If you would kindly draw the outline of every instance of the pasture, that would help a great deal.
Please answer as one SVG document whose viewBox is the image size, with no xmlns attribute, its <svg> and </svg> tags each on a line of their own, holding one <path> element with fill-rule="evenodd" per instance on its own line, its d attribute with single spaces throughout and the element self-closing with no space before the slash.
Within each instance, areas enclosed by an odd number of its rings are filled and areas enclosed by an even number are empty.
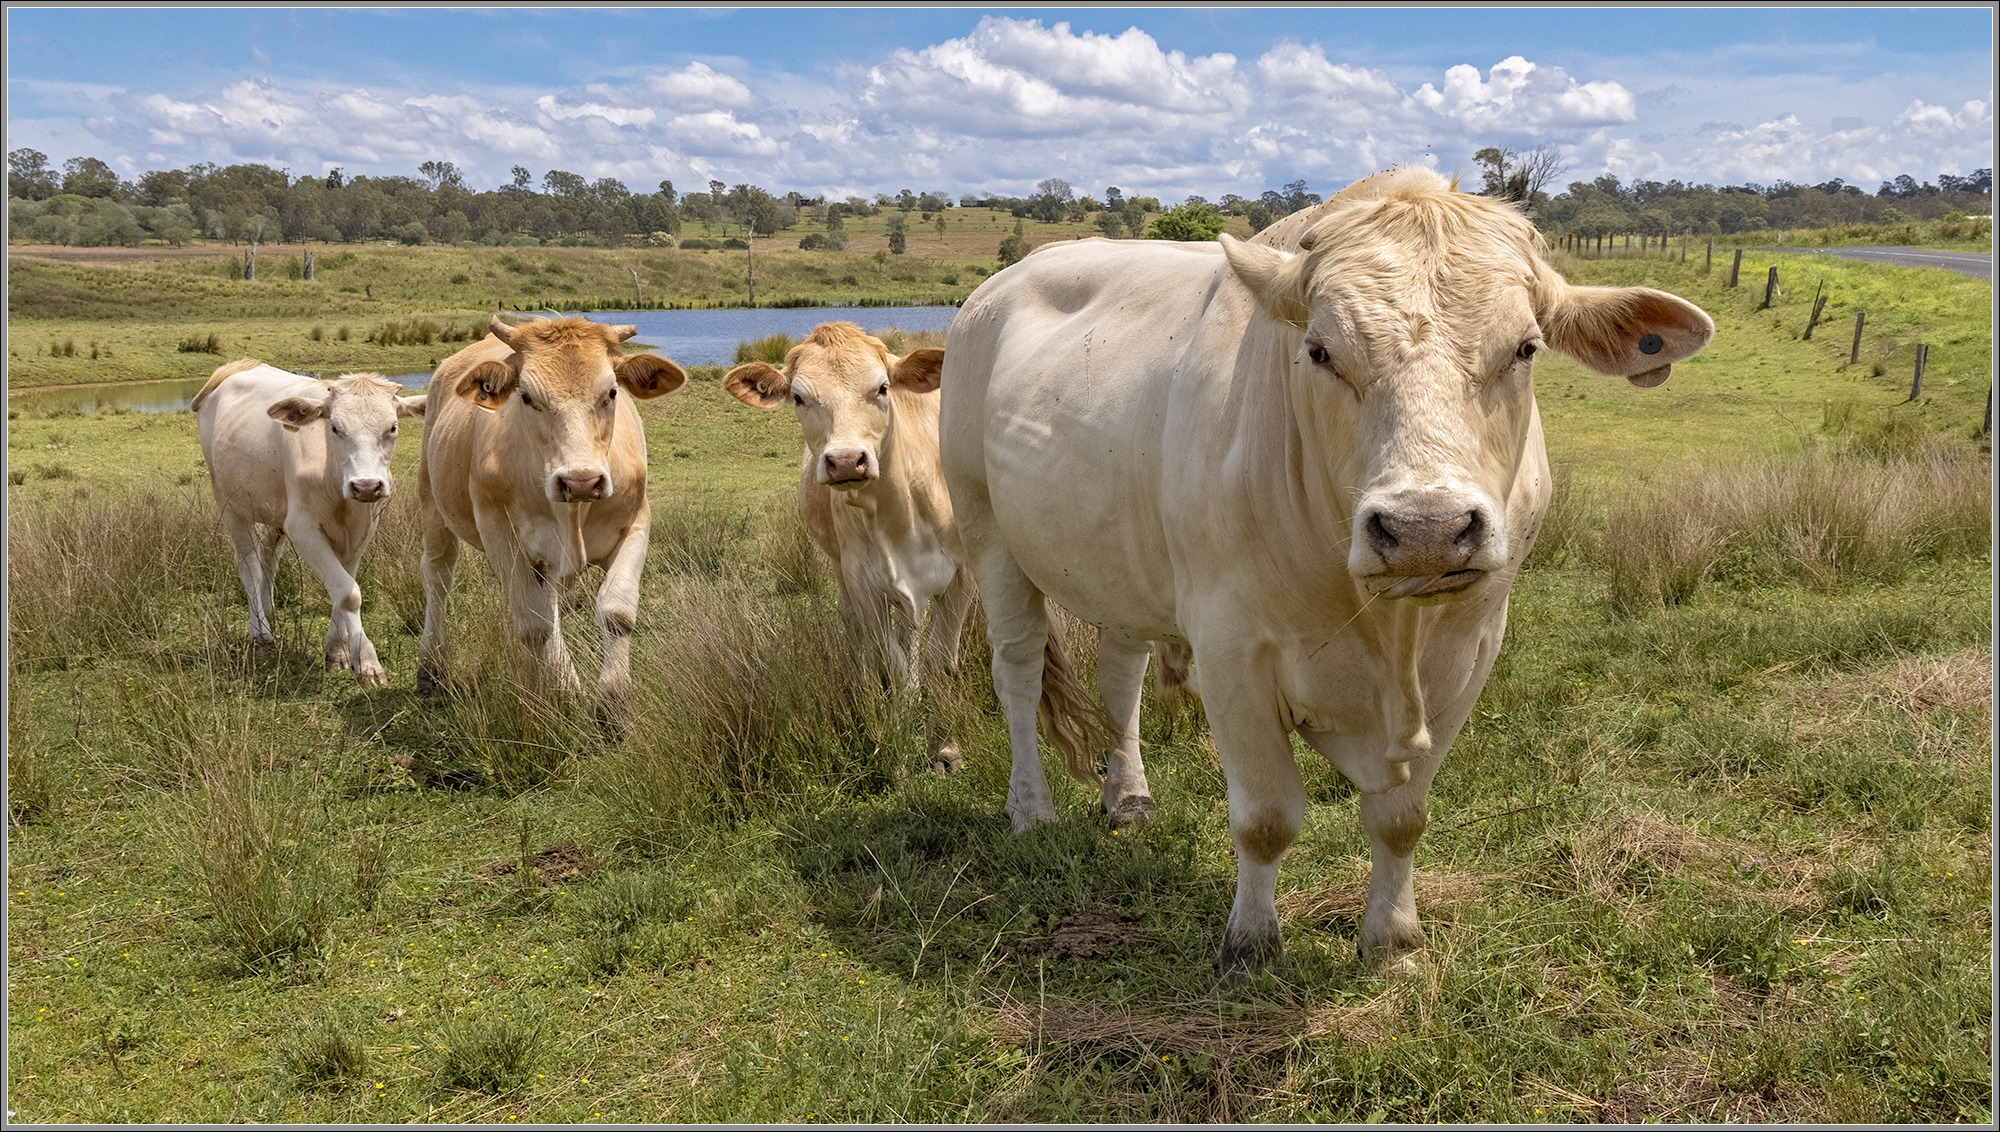
<svg viewBox="0 0 2000 1132">
<path fill-rule="evenodd" d="M 1652 283 L 1698 302 L 1717 319 L 1716 342 L 1660 389 L 1640 390 L 1549 355 L 1535 374 L 1559 494 L 1513 600 L 1506 649 L 1432 792 L 1416 891 L 1430 942 L 1413 977 L 1384 979 L 1353 955 L 1369 860 L 1350 785 L 1299 745 L 1312 806 L 1278 881 L 1288 952 L 1274 969 L 1218 995 L 1211 965 L 1235 885 L 1222 778 L 1198 708 L 1143 716 L 1158 821 L 1113 836 L 1089 794 L 1051 773 L 1061 820 L 1017 839 L 1004 814 L 1008 750 L 975 615 L 960 679 L 932 695 L 963 738 L 964 772 L 926 774 L 921 705 L 893 700 L 846 662 L 831 574 L 796 518 L 797 424 L 735 403 L 712 367 L 643 406 L 655 530 L 633 650 L 634 721 L 615 735 L 574 714 L 532 714 L 509 694 L 499 595 L 479 554 L 462 557 L 452 612 L 457 682 L 435 698 L 416 696 L 418 428 L 403 431 L 394 499 L 362 568 L 363 617 L 392 683 L 365 689 L 318 667 L 325 594 L 289 553 L 280 571 L 277 657 L 246 656 L 243 603 L 187 413 L 25 416 L 9 421 L 9 1078 L 16 1119 L 43 1121 L 586 1121 L 1197 1120 L 1990 1122 L 1991 1116 L 1991 460 L 1978 428 L 1991 361 L 1990 285 L 1935 271 L 1780 257 L 1785 294 L 1767 311 L 1755 252 L 1736 291 L 1692 265 L 1624 258 L 1562 264 L 1575 282 Z M 316 313 L 271 315 L 206 369 L 299 330 L 262 357 L 300 369 Z M 580 670 L 597 640 L 579 593 L 567 619 Z M 1914 342 L 1932 344 L 1924 398 L 1903 406 Z M 1816 276 L 1835 297 L 1812 341 L 1799 340 Z M 471 293 L 431 311 L 409 298 L 398 317 L 475 318 Z M 1854 308 L 1871 326 L 1861 365 L 1845 365 Z M 332 366 L 401 364 L 357 351 Z"/>
</svg>

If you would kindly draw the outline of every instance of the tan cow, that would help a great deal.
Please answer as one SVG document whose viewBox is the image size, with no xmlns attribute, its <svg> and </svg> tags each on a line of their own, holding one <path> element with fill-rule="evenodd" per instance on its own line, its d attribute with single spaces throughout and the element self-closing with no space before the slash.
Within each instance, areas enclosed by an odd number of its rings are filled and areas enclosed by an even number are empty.
<svg viewBox="0 0 2000 1132">
<path fill-rule="evenodd" d="M 814 540 L 837 565 L 842 613 L 856 642 L 871 652 L 901 687 L 918 683 L 913 656 L 927 609 L 932 610 L 921 663 L 934 674 L 956 670 L 960 639 L 972 596 L 969 574 L 961 567 L 958 538 L 937 455 L 938 379 L 944 351 L 922 348 L 900 358 L 850 322 L 824 323 L 788 353 L 782 370 L 758 361 L 740 366 L 725 375 L 725 389 L 744 403 L 768 410 L 792 404 L 807 441 L 799 481 L 799 509 Z M 933 766 L 946 770 L 961 767 L 957 744 L 946 740 L 933 715 L 927 743 Z"/>
<path fill-rule="evenodd" d="M 324 648 L 327 666 L 349 668 L 362 684 L 385 684 L 388 679 L 360 622 L 361 595 L 355 571 L 391 490 L 390 467 L 401 417 L 424 414 L 423 397 L 398 397 L 401 386 L 374 373 L 323 381 L 284 371 L 248 358 L 219 367 L 192 401 L 212 486 L 249 605 L 249 640 L 254 651 L 272 648 L 273 587 L 278 556 L 286 538 L 326 588 L 333 609 Z"/>
<path fill-rule="evenodd" d="M 532 694 L 574 695 L 581 688 L 561 632 L 558 603 L 562 581 L 593 563 L 605 569 L 595 605 L 605 651 L 595 695 L 600 719 L 619 715 L 629 690 L 630 646 L 650 528 L 644 430 L 632 398 L 654 398 L 682 386 L 686 374 L 672 362 L 653 354 L 620 355 L 617 345 L 637 332 L 634 326 L 604 326 L 582 318 L 540 320 L 512 328 L 495 315 L 487 337 L 446 359 L 433 376 L 419 476 L 424 528 L 423 580 L 427 604 L 419 655 L 419 689 L 428 690 L 442 674 L 446 656 L 446 608 L 461 539 L 486 553 L 506 595 L 515 638 L 529 656 L 524 685 Z"/>
<path fill-rule="evenodd" d="M 1036 747 L 1035 713 L 1051 645 L 1044 595 L 1101 628 L 1099 681 L 1116 724 L 1135 717 L 1148 639 L 1186 643 L 1226 780 L 1240 878 L 1219 958 L 1227 968 L 1259 965 L 1281 949 L 1274 896 L 1279 860 L 1302 826 L 1306 797 L 1290 738 L 1296 733 L 1356 784 L 1374 866 L 1359 942 L 1364 955 L 1388 956 L 1423 942 L 1410 881 L 1429 783 L 1470 712 L 1502 642 L 1510 583 L 1530 549 L 1549 498 L 1549 474 L 1531 376 L 1535 355 L 1551 347 L 1643 388 L 1710 341 L 1714 325 L 1698 307 L 1656 289 L 1572 287 L 1544 261 L 1542 237 L 1515 208 L 1457 191 L 1427 169 L 1400 169 L 1366 179 L 1259 243 L 1082 242 L 1048 247 L 982 284 L 952 323 L 942 381 L 941 456 L 962 538 L 982 596 L 1015 761 L 1007 807 L 1018 830 L 1055 817 Z M 1143 797 L 1145 776 L 1129 734 L 1111 751 L 1108 791 Z"/>
</svg>

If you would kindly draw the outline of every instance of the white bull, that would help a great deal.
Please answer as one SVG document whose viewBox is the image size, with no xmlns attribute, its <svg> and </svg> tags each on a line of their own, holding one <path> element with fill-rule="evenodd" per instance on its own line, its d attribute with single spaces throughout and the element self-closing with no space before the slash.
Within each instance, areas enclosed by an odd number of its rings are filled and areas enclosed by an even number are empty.
<svg viewBox="0 0 2000 1132">
<path fill-rule="evenodd" d="M 1302 826 L 1306 797 L 1289 738 L 1295 731 L 1357 785 L 1374 867 L 1359 942 L 1363 954 L 1386 957 L 1423 943 L 1412 890 L 1412 852 L 1426 824 L 1425 792 L 1491 670 L 1504 630 L 1508 590 L 1548 505 L 1549 473 L 1532 383 L 1532 358 L 1546 346 L 1647 387 L 1710 340 L 1714 324 L 1694 305 L 1654 289 L 1570 287 L 1542 258 L 1539 234 L 1515 209 L 1457 191 L 1428 170 L 1397 169 L 1365 179 L 1261 243 L 1084 242 L 1045 248 L 981 286 L 950 328 L 942 383 L 941 454 L 963 541 L 983 598 L 1014 758 L 1007 810 L 1019 830 L 1055 816 L 1036 748 L 1035 713 L 1050 636 L 1044 594 L 1102 629 L 1099 679 L 1115 725 L 1135 717 L 1149 639 L 1187 643 L 1226 780 L 1239 886 L 1218 958 L 1226 969 L 1260 965 L 1281 951 L 1274 896 L 1279 860 Z M 1146 790 L 1135 741 L 1112 750 L 1106 810 Z"/>
<path fill-rule="evenodd" d="M 327 666 L 350 668 L 361 683 L 385 684 L 388 680 L 360 619 L 361 595 L 354 573 L 392 488 L 390 472 L 400 417 L 423 415 L 423 397 L 398 397 L 401 386 L 373 373 L 323 381 L 287 372 L 248 358 L 219 367 L 192 401 L 211 482 L 249 604 L 249 636 L 252 649 L 272 648 L 273 586 L 278 555 L 286 538 L 326 588 L 333 608 L 324 647 Z"/>
</svg>

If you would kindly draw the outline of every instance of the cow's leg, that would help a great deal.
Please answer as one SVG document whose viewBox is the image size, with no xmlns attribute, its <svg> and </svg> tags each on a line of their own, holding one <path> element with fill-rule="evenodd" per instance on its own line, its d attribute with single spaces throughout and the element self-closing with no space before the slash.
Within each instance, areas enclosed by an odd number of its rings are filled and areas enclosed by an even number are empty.
<svg viewBox="0 0 2000 1132">
<path fill-rule="evenodd" d="M 420 570 L 426 599 L 425 618 L 419 645 L 417 688 L 420 693 L 430 693 L 443 675 L 446 657 L 446 613 L 460 547 L 459 540 L 439 514 L 427 505 L 423 517 L 424 547 Z"/>
<path fill-rule="evenodd" d="M 553 566 L 538 566 L 516 552 L 503 556 L 507 566 L 501 568 L 502 555 L 494 555 L 496 569 L 508 598 L 516 644 L 525 652 L 527 668 L 523 684 L 536 696 L 546 695 L 552 686 L 558 698 L 580 694 L 581 687 L 562 635 L 560 619 L 560 582 Z"/>
<path fill-rule="evenodd" d="M 329 667 L 345 667 L 353 671 L 358 681 L 365 684 L 383 684 L 387 682 L 372 645 L 367 640 L 360 623 L 361 594 L 358 584 L 326 539 L 314 518 L 304 512 L 293 511 L 285 519 L 285 532 L 304 562 L 324 584 L 332 606 L 329 630 L 326 640 L 326 661 Z"/>
<path fill-rule="evenodd" d="M 283 528 L 257 524 L 261 584 L 259 594 L 264 624 L 269 632 L 275 621 L 275 581 L 284 538 Z"/>
<path fill-rule="evenodd" d="M 1286 727 L 1276 713 L 1270 679 L 1249 657 L 1204 657 L 1197 651 L 1197 682 L 1207 708 L 1211 732 L 1227 780 L 1230 829 L 1238 860 L 1238 885 L 1218 961 L 1225 972 L 1257 968 L 1281 955 L 1282 945 L 1274 898 L 1280 859 L 1303 825 L 1306 795 Z"/>
<path fill-rule="evenodd" d="M 1366 907 L 1360 931 L 1359 950 L 1365 958 L 1394 962 L 1401 952 L 1421 947 L 1427 942 L 1416 911 L 1413 883 L 1413 851 L 1427 823 L 1425 803 L 1429 786 L 1442 761 L 1442 754 L 1420 756 L 1409 761 L 1410 777 L 1405 783 L 1384 792 L 1359 794 L 1359 814 L 1370 839 L 1372 870 Z"/>
<path fill-rule="evenodd" d="M 255 521 L 233 510 L 225 509 L 220 516 L 231 543 L 239 579 L 245 591 L 248 610 L 248 636 L 252 653 L 272 651 L 276 646 L 271 626 L 270 610 L 263 597 L 266 591 L 263 550 Z"/>
<path fill-rule="evenodd" d="M 641 576 L 650 540 L 649 524 L 642 518 L 626 534 L 606 564 L 605 575 L 597 594 L 596 619 L 602 633 L 604 658 L 597 685 L 595 712 L 600 721 L 610 723 L 622 718 L 630 692 L 630 639 L 635 628 Z"/>
<path fill-rule="evenodd" d="M 1004 545 L 985 548 L 978 562 L 977 573 L 992 649 L 992 670 L 995 690 L 1008 726 L 1012 763 L 1006 809 L 1017 833 L 1056 820 L 1053 799 L 1042 765 L 1038 745 L 1037 716 L 1043 676 L 1044 653 L 1052 628 L 1044 597 L 1022 571 Z"/>
<path fill-rule="evenodd" d="M 1114 830 L 1141 825 L 1155 817 L 1156 808 L 1149 789 L 1141 756 L 1139 718 L 1144 678 L 1151 651 L 1150 642 L 1131 640 L 1109 631 L 1100 631 L 1097 663 L 1099 680 L 1117 739 L 1107 761 L 1102 803 Z"/>
<path fill-rule="evenodd" d="M 959 744 L 947 734 L 936 705 L 949 679 L 956 674 L 964 624 L 970 610 L 973 591 L 968 570 L 961 567 L 951 583 L 933 602 L 920 661 L 927 703 L 926 718 L 927 761 L 933 770 L 950 772 L 962 769 L 964 764 Z"/>
</svg>

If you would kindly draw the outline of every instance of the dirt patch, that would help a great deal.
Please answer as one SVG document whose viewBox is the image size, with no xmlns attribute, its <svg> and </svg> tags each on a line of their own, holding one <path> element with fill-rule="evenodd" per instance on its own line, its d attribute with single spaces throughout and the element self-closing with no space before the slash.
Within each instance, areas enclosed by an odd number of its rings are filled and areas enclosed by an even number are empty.
<svg viewBox="0 0 2000 1132">
<path fill-rule="evenodd" d="M 524 863 L 540 884 L 553 884 L 588 875 L 592 871 L 590 857 L 586 850 L 572 842 L 563 842 L 548 847 L 528 857 Z M 481 875 L 497 878 L 518 876 L 524 862 L 517 858 L 496 863 L 481 871 Z"/>
<path fill-rule="evenodd" d="M 1043 937 L 1015 947 L 1014 954 L 1025 957 L 1044 957 L 1068 959 L 1099 959 L 1137 938 L 1142 929 L 1142 918 L 1135 914 L 1117 910 L 1084 910 L 1065 914 Z"/>
</svg>

